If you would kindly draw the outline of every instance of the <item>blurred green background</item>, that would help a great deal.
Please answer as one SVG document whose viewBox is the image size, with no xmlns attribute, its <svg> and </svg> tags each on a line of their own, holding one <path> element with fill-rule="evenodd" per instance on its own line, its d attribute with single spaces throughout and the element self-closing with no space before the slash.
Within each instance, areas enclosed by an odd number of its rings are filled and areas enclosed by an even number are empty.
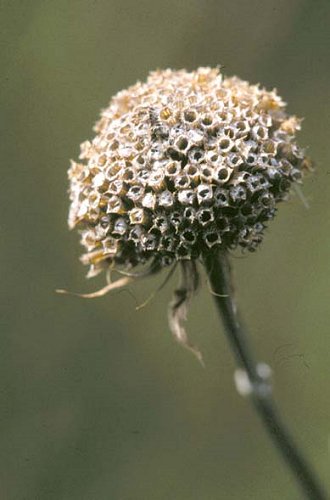
<svg viewBox="0 0 330 500">
<path fill-rule="evenodd" d="M 172 339 L 167 327 L 167 305 L 177 277 L 142 310 L 134 310 L 160 283 L 160 276 L 94 301 L 56 295 L 54 289 L 62 287 L 77 291 L 94 291 L 104 283 L 103 278 L 85 281 L 85 270 L 78 260 L 81 249 L 76 234 L 68 232 L 66 224 L 68 205 L 66 173 L 70 158 L 78 158 L 80 142 L 93 136 L 92 127 L 100 110 L 118 90 L 145 78 L 150 69 L 170 67 L 193 69 L 198 66 L 223 64 L 225 73 L 278 88 L 292 112 L 305 118 L 300 139 L 316 162 L 318 171 L 305 182 L 304 193 L 311 207 L 308 211 L 296 195 L 281 208 L 257 254 L 233 258 L 240 304 L 259 358 L 274 367 L 275 396 L 286 420 L 324 482 L 329 485 L 330 400 L 329 396 L 330 298 L 330 171 L 329 167 L 330 97 L 330 2 L 326 0 L 142 0 L 138 1 L 90 0 L 13 0 L 0 2 L 1 77 L 1 230 L 0 439 L 0 499 L 8 500 L 210 500 L 225 499 L 298 500 L 303 498 L 292 477 L 278 456 L 247 401 L 236 393 L 233 382 L 234 363 L 205 282 L 192 306 L 187 327 L 191 337 L 204 354 L 205 369 Z"/>
</svg>

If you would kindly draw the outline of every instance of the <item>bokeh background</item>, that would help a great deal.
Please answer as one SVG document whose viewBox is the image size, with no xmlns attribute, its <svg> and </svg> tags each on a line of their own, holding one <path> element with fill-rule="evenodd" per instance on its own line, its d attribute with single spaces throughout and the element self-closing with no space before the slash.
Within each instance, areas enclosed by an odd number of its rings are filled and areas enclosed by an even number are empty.
<svg viewBox="0 0 330 500">
<path fill-rule="evenodd" d="M 118 0 L 9 0 L 0 1 L 1 78 L 1 213 L 0 450 L 0 497 L 5 500 L 207 500 L 227 499 L 298 500 L 303 497 L 250 407 L 234 390 L 233 373 L 235 366 L 205 282 L 190 311 L 188 326 L 190 336 L 203 352 L 206 365 L 204 370 L 190 353 L 176 344 L 168 331 L 166 310 L 177 276 L 143 310 L 134 310 L 160 284 L 160 276 L 97 300 L 86 301 L 70 296 L 55 295 L 54 289 L 63 287 L 76 291 L 93 291 L 103 285 L 103 278 L 85 281 L 85 270 L 77 259 L 81 251 L 76 234 L 68 232 L 66 224 L 68 205 L 66 173 L 70 158 L 77 158 L 80 142 L 93 136 L 92 126 L 113 93 L 145 77 L 150 69 L 170 67 L 192 69 L 201 65 L 223 65 L 225 73 L 276 88 L 289 104 L 289 111 L 305 118 L 299 142 L 307 146 L 317 165 L 317 173 L 305 181 L 304 195 L 310 206 L 307 210 L 297 195 L 281 208 L 257 254 L 233 257 L 239 301 L 259 358 L 273 366 L 274 393 L 285 419 L 324 483 L 329 486 L 330 403 L 329 390 L 330 306 L 330 171 L 329 167 L 330 97 L 330 2 L 326 0 Z"/>
</svg>

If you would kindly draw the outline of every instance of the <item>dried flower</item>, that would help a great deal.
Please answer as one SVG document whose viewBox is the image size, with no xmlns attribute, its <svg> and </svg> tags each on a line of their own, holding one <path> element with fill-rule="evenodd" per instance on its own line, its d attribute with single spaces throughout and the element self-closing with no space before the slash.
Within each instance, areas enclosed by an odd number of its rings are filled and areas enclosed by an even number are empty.
<svg viewBox="0 0 330 500">
<path fill-rule="evenodd" d="M 79 227 L 82 243 L 87 251 L 82 257 L 82 262 L 90 266 L 88 276 L 93 276 L 104 270 L 115 269 L 125 275 L 94 293 L 81 296 L 96 297 L 126 285 L 137 278 L 152 274 L 173 263 L 166 281 L 180 262 L 181 279 L 169 307 L 169 325 L 176 339 L 202 360 L 201 354 L 189 341 L 182 323 L 185 319 L 189 302 L 198 286 L 197 260 L 201 255 L 232 349 L 240 365 L 235 377 L 239 393 L 250 397 L 267 430 L 310 499 L 325 499 L 325 494 L 279 417 L 271 396 L 270 368 L 262 363 L 256 363 L 250 353 L 232 291 L 228 251 L 237 247 L 254 251 L 262 240 L 266 223 L 274 217 L 277 203 L 286 199 L 293 183 L 300 182 L 310 163 L 295 141 L 296 132 L 300 129 L 300 120 L 285 113 L 285 104 L 274 90 L 269 91 L 236 78 L 223 78 L 219 69 L 200 68 L 193 72 L 165 70 L 151 73 L 145 83 L 139 83 L 115 95 L 95 126 L 97 134 L 93 140 L 84 142 L 81 147 L 80 163 L 72 162 L 69 172 L 71 206 L 69 216 L 69 228 Z M 151 262 L 144 272 L 131 272 L 134 267 Z"/>
<path fill-rule="evenodd" d="M 254 251 L 261 241 L 267 222 L 274 217 L 277 203 L 287 198 L 292 183 L 300 181 L 309 164 L 302 149 L 295 142 L 296 131 L 300 129 L 300 120 L 285 113 L 285 104 L 274 90 L 269 91 L 236 78 L 223 78 L 219 69 L 200 68 L 193 72 L 168 70 L 152 72 L 145 83 L 138 83 L 114 96 L 95 127 L 97 134 L 91 142 L 84 142 L 81 147 L 80 163 L 72 162 L 69 172 L 71 205 L 69 217 L 69 228 L 79 227 L 81 241 L 87 251 L 82 257 L 83 263 L 90 266 L 89 277 L 113 266 L 129 269 L 151 260 L 150 273 L 168 265 L 181 260 L 185 285 L 179 288 L 186 291 L 184 303 L 189 299 L 196 286 L 194 261 L 200 256 L 216 250 L 224 251 L 238 247 Z M 182 318 L 182 309 L 177 310 L 183 293 L 173 304 L 170 321 L 173 330 L 178 338 L 185 336 L 172 318 Z"/>
</svg>

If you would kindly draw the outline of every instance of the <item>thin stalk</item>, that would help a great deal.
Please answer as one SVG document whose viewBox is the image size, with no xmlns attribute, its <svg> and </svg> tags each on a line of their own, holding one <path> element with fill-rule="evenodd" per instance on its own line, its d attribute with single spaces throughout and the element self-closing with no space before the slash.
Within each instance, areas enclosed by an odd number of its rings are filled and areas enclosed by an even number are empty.
<svg viewBox="0 0 330 500">
<path fill-rule="evenodd" d="M 326 500 L 327 498 L 308 464 L 297 447 L 294 441 L 283 422 L 273 401 L 271 393 L 271 387 L 267 375 L 267 365 L 258 364 L 251 353 L 245 330 L 240 321 L 234 297 L 229 261 L 227 255 L 223 254 L 211 254 L 204 257 L 205 266 L 214 295 L 215 302 L 223 322 L 229 342 L 240 368 L 237 373 L 237 386 L 240 394 L 249 395 L 256 410 L 271 438 L 299 483 L 306 497 L 311 500 Z"/>
</svg>

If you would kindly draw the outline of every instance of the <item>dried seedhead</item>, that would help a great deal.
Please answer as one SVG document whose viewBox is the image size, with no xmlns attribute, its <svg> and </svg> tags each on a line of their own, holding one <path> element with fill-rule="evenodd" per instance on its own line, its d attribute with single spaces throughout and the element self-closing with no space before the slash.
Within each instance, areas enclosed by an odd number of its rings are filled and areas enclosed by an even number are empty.
<svg viewBox="0 0 330 500">
<path fill-rule="evenodd" d="M 69 228 L 79 227 L 82 245 L 87 249 L 81 260 L 90 266 L 89 277 L 113 266 L 128 269 L 152 260 L 160 268 L 177 261 L 192 261 L 201 255 L 217 249 L 223 251 L 240 247 L 254 251 L 262 240 L 267 222 L 274 217 L 277 203 L 287 198 L 292 183 L 300 181 L 309 164 L 304 152 L 297 144 L 295 136 L 300 127 L 300 120 L 285 113 L 285 104 L 275 91 L 269 91 L 236 78 L 224 78 L 218 69 L 200 68 L 193 72 L 165 70 L 152 72 L 145 83 L 138 83 L 115 95 L 95 126 L 96 135 L 91 142 L 87 141 L 81 145 L 80 163 L 72 162 L 69 172 L 71 206 L 69 216 Z"/>
</svg>

